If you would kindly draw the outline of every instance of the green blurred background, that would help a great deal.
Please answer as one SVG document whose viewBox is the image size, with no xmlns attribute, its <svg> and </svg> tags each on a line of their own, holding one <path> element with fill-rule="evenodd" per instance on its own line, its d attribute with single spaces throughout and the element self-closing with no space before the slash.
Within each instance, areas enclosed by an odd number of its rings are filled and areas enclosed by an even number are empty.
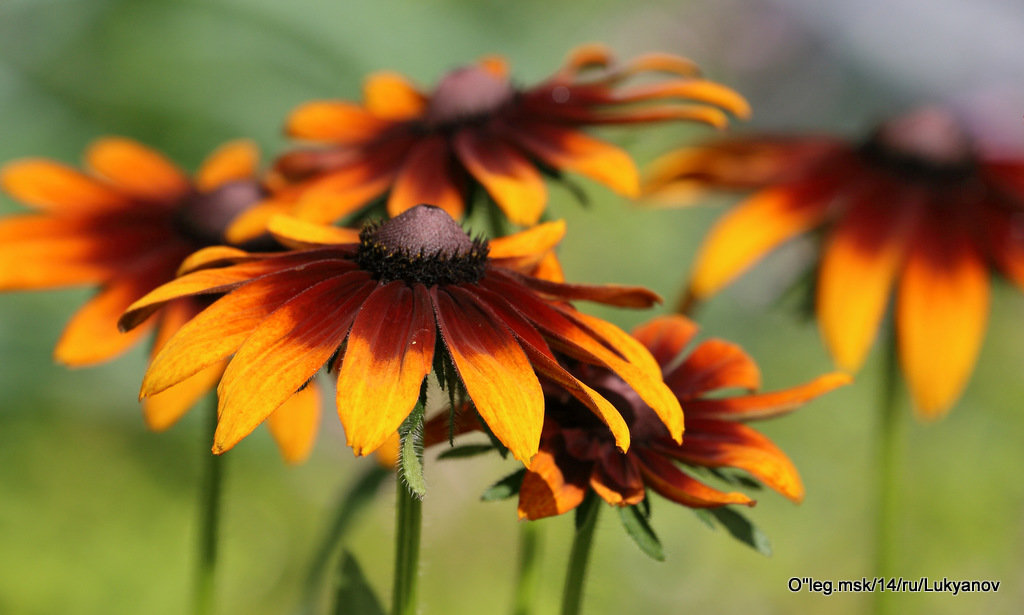
<svg viewBox="0 0 1024 615">
<path fill-rule="evenodd" d="M 282 151 L 280 127 L 287 112 L 303 100 L 357 96 L 363 75 L 377 69 L 397 69 L 427 86 L 445 71 L 489 52 L 507 55 L 521 84 L 531 83 L 554 70 L 572 45 L 604 41 L 625 57 L 653 49 L 688 55 L 718 80 L 748 95 L 756 115 L 744 129 L 824 130 L 858 135 L 875 119 L 917 102 L 941 99 L 966 112 L 974 127 L 1006 145 L 1023 146 L 1024 80 L 1024 17 L 1010 0 L 914 2 L 715 1 L 623 3 L 616 2 L 296 1 L 0 0 L 0 162 L 32 154 L 76 163 L 89 140 L 104 134 L 125 134 L 159 148 L 191 170 L 216 145 L 233 137 L 252 136 L 270 153 Z M 189 608 L 201 455 L 208 449 L 201 412 L 193 412 L 166 434 L 145 431 L 135 399 L 145 360 L 142 348 L 102 368 L 70 371 L 51 364 L 50 352 L 65 322 L 91 289 L 0 295 L 0 614 L 176 614 Z M 798 413 L 762 426 L 800 467 L 809 493 L 800 507 L 766 492 L 749 515 L 772 537 L 775 553 L 769 559 L 704 526 L 690 511 L 656 500 L 654 522 L 669 555 L 663 564 L 645 558 L 606 511 L 600 521 L 585 605 L 586 613 L 865 613 L 871 608 L 869 595 L 790 593 L 790 576 L 842 579 L 871 576 L 874 426 L 881 352 L 876 348 L 855 385 L 828 395 Z M 1000 592 L 980 595 L 908 594 L 896 597 L 901 613 L 1010 613 L 1024 603 L 1024 483 L 1022 477 L 1024 297 L 997 280 L 989 329 L 973 381 L 948 419 L 933 425 L 908 424 L 902 466 L 897 571 L 906 578 L 1000 579 Z M 354 460 L 330 409 L 314 454 L 303 467 L 285 467 L 262 428 L 225 456 L 227 468 L 218 607 L 220 613 L 298 613 L 305 572 L 340 494 L 372 460 Z M 423 613 L 504 613 L 507 609 L 516 558 L 515 502 L 479 504 L 480 492 L 515 464 L 481 459 L 428 463 L 421 589 Z M 703 233 L 721 212 L 724 198 L 692 209 L 656 210 L 636 207 L 581 179 L 593 202 L 583 210 L 563 188 L 552 188 L 552 213 L 570 222 L 560 254 L 571 280 L 644 284 L 673 300 Z M 797 385 L 831 368 L 814 324 L 797 316 L 798 301 L 778 299 L 810 253 L 811 245 L 797 241 L 721 294 L 699 314 L 704 333 L 739 342 L 761 363 L 767 389 Z M 386 487 L 346 540 L 383 596 L 389 595 L 393 490 Z M 710 129 L 676 125 L 605 133 L 645 163 L 667 149 L 710 135 Z M 569 517 L 540 522 L 546 532 L 541 615 L 556 612 L 571 526 Z M 652 314 L 593 308 L 592 312 L 630 327 Z M 6 199 L 0 212 L 20 210 Z"/>
</svg>

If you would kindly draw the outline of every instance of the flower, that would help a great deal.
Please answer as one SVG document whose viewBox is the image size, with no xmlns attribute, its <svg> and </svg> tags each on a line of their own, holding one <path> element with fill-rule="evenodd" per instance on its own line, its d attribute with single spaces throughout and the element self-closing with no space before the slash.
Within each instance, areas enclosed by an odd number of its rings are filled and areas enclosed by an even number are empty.
<svg viewBox="0 0 1024 615">
<path fill-rule="evenodd" d="M 680 405 L 661 381 L 657 364 L 638 343 L 609 323 L 577 312 L 565 301 L 585 299 L 613 305 L 647 307 L 659 298 L 648 290 L 630 287 L 574 285 L 527 275 L 541 263 L 564 233 L 564 223 L 547 223 L 518 234 L 489 242 L 471 239 L 448 214 L 425 204 L 383 223 L 370 224 L 359 232 L 281 217 L 271 219 L 270 231 L 297 250 L 281 254 L 250 254 L 230 248 L 211 248 L 195 255 L 185 269 L 193 271 L 158 289 L 129 307 L 120 324 L 129 329 L 167 301 L 211 293 L 224 294 L 179 331 L 153 361 L 142 385 L 142 396 L 152 395 L 233 354 L 218 389 L 220 403 L 214 453 L 229 450 L 314 376 L 322 366 L 337 370 L 337 407 L 349 444 L 358 456 L 374 451 L 392 435 L 415 406 L 424 380 L 436 363 L 455 369 L 476 409 L 495 435 L 519 460 L 527 461 L 536 453 L 544 414 L 544 400 L 538 375 L 572 394 L 601 418 L 619 447 L 627 449 L 630 437 L 622 418 L 611 404 L 564 370 L 554 358 L 553 350 L 616 372 L 650 404 L 675 439 L 680 438 L 683 426 Z"/>
<path fill-rule="evenodd" d="M 816 304 L 819 325 L 829 350 L 841 368 L 855 372 L 863 362 L 887 307 L 892 286 L 896 286 L 895 326 L 901 364 L 921 418 L 941 417 L 961 394 L 972 372 L 984 333 L 989 301 L 989 269 L 994 269 L 1024 286 L 1024 157 L 999 157 L 977 146 L 948 112 L 927 106 L 886 121 L 865 141 L 857 143 L 829 136 L 737 138 L 671 154 L 656 163 L 648 189 L 655 194 L 702 187 L 758 190 L 719 221 L 700 248 L 688 291 L 698 300 L 713 294 L 780 243 L 818 227 L 825 229 L 817 275 Z"/>
<path fill-rule="evenodd" d="M 679 466 L 740 469 L 796 503 L 802 500 L 804 491 L 799 475 L 788 457 L 767 438 L 743 423 L 791 412 L 804 403 L 850 381 L 849 376 L 839 373 L 824 375 L 804 385 L 770 393 L 726 397 L 708 394 L 724 389 L 737 388 L 753 391 L 760 387 L 760 372 L 753 360 L 736 345 L 717 339 L 706 340 L 681 357 L 698 328 L 683 316 L 659 317 L 636 329 L 632 335 L 648 349 L 662 367 L 665 382 L 686 410 L 687 428 L 682 444 L 673 440 L 647 404 L 616 375 L 607 370 L 570 361 L 569 372 L 613 403 L 627 421 L 633 442 L 628 452 L 618 451 L 605 430 L 571 398 L 554 389 L 546 392 L 547 415 L 539 450 L 522 479 L 518 508 L 520 518 L 537 519 L 566 512 L 579 506 L 591 489 L 612 506 L 632 506 L 643 501 L 648 487 L 671 501 L 693 508 L 717 507 L 732 504 L 754 505 L 754 501 L 740 492 L 722 492 L 685 473 Z"/>
<path fill-rule="evenodd" d="M 225 226 L 239 213 L 265 196 L 263 186 L 253 179 L 260 153 L 250 141 L 233 141 L 222 146 L 207 158 L 192 181 L 160 153 L 127 138 L 103 138 L 93 143 L 85 153 L 86 173 L 47 159 L 23 159 L 6 164 L 0 172 L 0 185 L 14 198 L 38 210 L 34 213 L 0 219 L 0 290 L 24 290 L 99 284 L 101 291 L 77 311 L 56 345 L 55 359 L 75 368 L 109 360 L 127 350 L 149 331 L 156 328 L 154 352 L 182 325 L 201 310 L 204 302 L 189 299 L 172 303 L 157 317 L 146 320 L 126 335 L 117 331 L 117 318 L 132 302 L 171 279 L 190 252 L 222 241 Z M 163 430 L 178 420 L 219 378 L 222 365 L 213 365 L 172 389 L 146 400 L 143 414 L 152 429 Z M 312 391 L 291 411 L 308 414 L 315 400 Z M 294 425 L 274 430 L 279 442 L 287 442 Z M 285 445 L 286 453 L 302 454 Z"/>
<path fill-rule="evenodd" d="M 277 197 L 239 220 L 231 231 L 237 238 L 262 231 L 270 214 L 287 211 L 311 221 L 330 222 L 358 210 L 389 192 L 386 207 L 392 217 L 422 202 L 436 204 L 457 219 L 462 216 L 475 184 L 481 186 L 513 224 L 536 224 L 548 200 L 542 172 L 556 175 L 565 170 L 583 174 L 626 196 L 636 196 L 639 181 L 633 161 L 623 150 L 586 135 L 579 129 L 593 125 L 645 123 L 672 120 L 694 120 L 722 127 L 728 120 L 722 109 L 743 117 L 750 112 L 743 98 L 724 86 L 699 78 L 697 68 L 688 60 L 664 54 L 646 54 L 623 66 L 613 66 L 613 59 L 606 49 L 593 45 L 577 48 L 560 71 L 538 85 L 523 89 L 512 86 L 504 59 L 491 57 L 447 73 L 430 93 L 419 90 L 398 73 L 375 73 L 365 81 L 363 105 L 339 100 L 311 101 L 294 110 L 287 122 L 288 135 L 322 146 L 288 152 L 276 163 Z M 668 74 L 663 80 L 628 87 L 622 84 L 629 78 L 650 73 Z"/>
</svg>

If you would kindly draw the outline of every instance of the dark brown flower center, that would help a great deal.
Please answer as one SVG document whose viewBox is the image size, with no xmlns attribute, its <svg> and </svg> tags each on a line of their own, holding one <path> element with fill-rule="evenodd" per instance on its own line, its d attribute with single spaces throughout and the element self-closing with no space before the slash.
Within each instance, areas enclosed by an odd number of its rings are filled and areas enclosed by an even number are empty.
<svg viewBox="0 0 1024 615">
<path fill-rule="evenodd" d="M 861 149 L 871 161 L 897 172 L 925 179 L 960 179 L 971 174 L 974 167 L 974 155 L 972 141 L 957 120 L 949 112 L 933 107 L 925 107 L 893 118 L 882 124 Z"/>
<path fill-rule="evenodd" d="M 356 255 L 356 264 L 382 282 L 398 280 L 425 285 L 475 283 L 483 276 L 487 264 L 488 244 L 485 240 L 471 238 L 443 209 L 430 205 L 418 205 L 390 220 L 368 225 L 361 231 L 359 248 Z"/>
<path fill-rule="evenodd" d="M 511 101 L 514 95 L 514 90 L 508 80 L 498 76 L 476 65 L 460 68 L 450 72 L 442 78 L 431 97 L 426 117 L 428 122 L 435 127 L 442 128 L 457 124 L 485 119 Z"/>
<path fill-rule="evenodd" d="M 225 243 L 225 233 L 230 223 L 235 217 L 266 197 L 266 192 L 259 182 L 252 180 L 239 180 L 226 183 L 209 192 L 194 192 L 184 199 L 176 212 L 175 225 L 179 232 L 198 247 L 216 245 Z"/>
</svg>

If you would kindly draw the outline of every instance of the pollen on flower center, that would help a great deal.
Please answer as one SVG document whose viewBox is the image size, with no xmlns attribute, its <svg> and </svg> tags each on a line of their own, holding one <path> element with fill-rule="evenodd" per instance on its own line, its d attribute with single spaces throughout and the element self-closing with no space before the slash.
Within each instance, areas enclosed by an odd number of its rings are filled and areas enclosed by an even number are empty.
<svg viewBox="0 0 1024 615">
<path fill-rule="evenodd" d="M 894 167 L 902 171 L 928 178 L 957 179 L 970 173 L 974 163 L 972 141 L 957 120 L 947 111 L 932 107 L 925 107 L 896 117 L 883 123 L 863 148 L 870 158 L 885 166 Z"/>
<path fill-rule="evenodd" d="M 434 206 L 420 204 L 390 220 L 365 226 L 360 235 L 360 245 L 356 255 L 356 264 L 382 282 L 401 280 L 411 283 L 419 282 L 429 286 L 441 284 L 476 283 L 483 275 L 487 264 L 488 245 L 484 240 L 471 238 L 444 210 Z"/>
<path fill-rule="evenodd" d="M 478 66 L 469 66 L 454 70 L 443 77 L 431 97 L 427 113 L 427 121 L 434 125 L 440 127 L 482 118 L 496 111 L 512 100 L 515 91 L 507 80 L 493 74 Z"/>
</svg>

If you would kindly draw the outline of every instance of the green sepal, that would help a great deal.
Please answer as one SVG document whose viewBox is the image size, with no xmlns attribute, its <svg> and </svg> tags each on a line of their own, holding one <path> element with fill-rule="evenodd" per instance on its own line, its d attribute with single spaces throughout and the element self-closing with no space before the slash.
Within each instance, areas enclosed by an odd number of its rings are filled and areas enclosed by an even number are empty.
<svg viewBox="0 0 1024 615">
<path fill-rule="evenodd" d="M 385 615 L 385 611 L 354 556 L 348 550 L 344 550 L 341 556 L 333 611 L 334 615 Z"/>
<path fill-rule="evenodd" d="M 503 478 L 495 483 L 481 494 L 481 501 L 497 501 L 507 499 L 518 495 L 520 490 L 521 485 L 526 472 L 526 468 L 522 468 Z"/>
<path fill-rule="evenodd" d="M 399 460 L 400 476 L 410 490 L 418 499 L 422 499 L 427 491 L 423 474 L 423 427 L 425 411 L 425 382 L 419 400 L 411 412 L 403 422 L 398 431 L 400 437 Z"/>
<path fill-rule="evenodd" d="M 447 449 L 438 455 L 438 459 L 452 459 L 472 457 L 492 451 L 495 447 L 491 444 L 468 444 Z"/>
<path fill-rule="evenodd" d="M 710 509 L 695 509 L 696 513 L 710 524 L 712 519 L 716 520 L 735 538 L 763 555 L 772 556 L 772 548 L 769 538 L 743 514 L 729 507 L 724 506 Z"/>
<path fill-rule="evenodd" d="M 627 507 L 617 507 L 619 516 L 625 529 L 628 534 L 645 554 L 658 561 L 664 561 L 665 557 L 663 548 L 657 536 L 648 522 L 649 507 L 646 512 L 639 506 L 629 506 Z"/>
</svg>

